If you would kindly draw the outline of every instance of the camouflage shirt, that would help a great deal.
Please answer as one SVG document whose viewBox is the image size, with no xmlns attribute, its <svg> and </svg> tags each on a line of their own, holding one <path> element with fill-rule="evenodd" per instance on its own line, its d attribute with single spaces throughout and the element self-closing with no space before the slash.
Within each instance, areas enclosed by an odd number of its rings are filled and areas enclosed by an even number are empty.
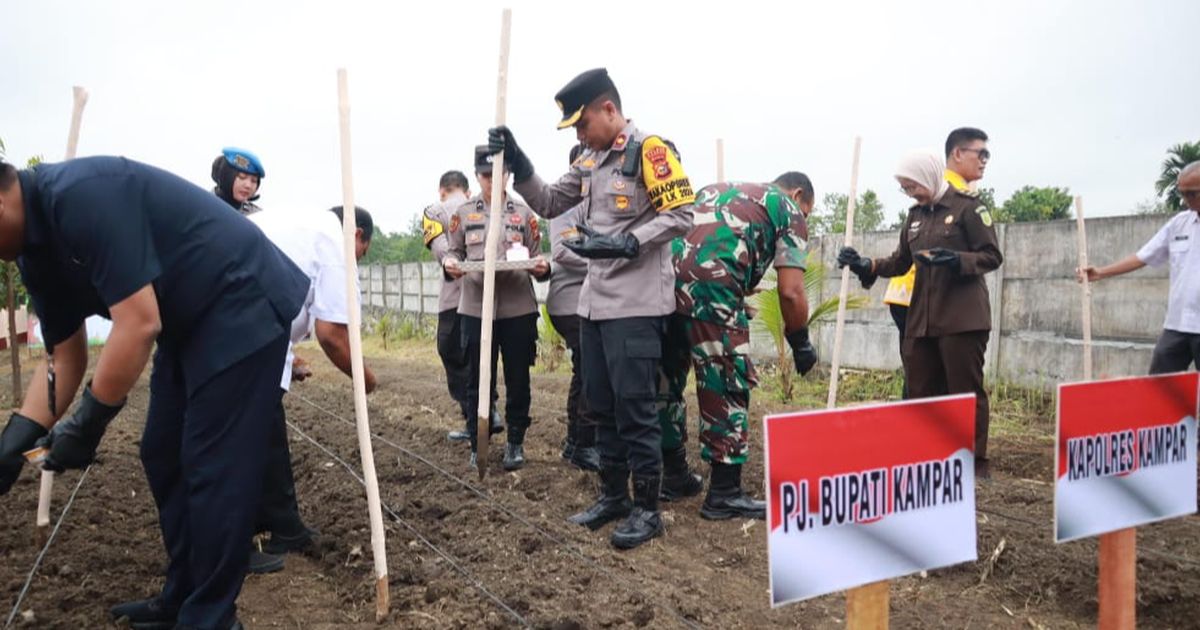
<svg viewBox="0 0 1200 630">
<path fill-rule="evenodd" d="M 743 329 L 749 326 L 744 303 L 745 296 L 756 287 L 770 266 L 805 269 L 807 228 L 803 214 L 783 191 L 774 185 L 749 183 L 724 183 L 708 186 L 697 193 L 693 226 L 687 234 L 673 243 L 674 265 L 676 273 L 676 312 L 725 327 Z"/>
</svg>

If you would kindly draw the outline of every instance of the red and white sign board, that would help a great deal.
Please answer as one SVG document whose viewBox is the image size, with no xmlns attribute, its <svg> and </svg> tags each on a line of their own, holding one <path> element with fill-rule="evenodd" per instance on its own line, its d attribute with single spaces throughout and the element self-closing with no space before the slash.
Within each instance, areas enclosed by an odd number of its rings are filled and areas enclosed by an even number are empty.
<svg viewBox="0 0 1200 630">
<path fill-rule="evenodd" d="M 1200 394 L 1200 373 L 1185 373 L 1059 385 L 1058 395 L 1055 502 L 1055 541 L 1062 542 L 1109 532 L 1197 512 L 1197 411 Z"/>
<path fill-rule="evenodd" d="M 765 466 L 768 497 L 768 552 L 772 607 L 924 570 L 975 560 L 977 556 L 973 453 L 975 396 L 969 394 L 878 405 L 767 416 L 764 420 Z"/>
</svg>

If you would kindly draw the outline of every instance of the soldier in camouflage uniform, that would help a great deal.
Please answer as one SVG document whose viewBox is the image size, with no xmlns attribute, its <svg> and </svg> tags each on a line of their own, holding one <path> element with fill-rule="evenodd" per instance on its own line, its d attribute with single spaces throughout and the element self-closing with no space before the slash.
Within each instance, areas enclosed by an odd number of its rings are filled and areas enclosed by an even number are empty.
<svg viewBox="0 0 1200 630">
<path fill-rule="evenodd" d="M 695 367 L 700 420 L 701 457 L 712 465 L 709 489 L 700 513 L 705 519 L 718 520 L 736 517 L 765 518 L 765 503 L 747 497 L 741 486 L 741 468 L 748 458 L 747 419 L 750 391 L 757 382 L 749 351 L 749 319 L 744 302 L 773 264 L 778 272 L 778 289 L 788 342 L 792 347 L 796 370 L 803 375 L 816 363 L 816 353 L 807 336 L 808 309 L 804 289 L 807 229 L 805 217 L 813 206 L 814 192 L 810 180 L 802 173 L 788 172 L 770 184 L 725 183 L 708 186 L 697 193 L 693 227 L 686 236 L 674 242 L 676 312 L 670 319 L 662 364 L 665 394 L 660 407 L 664 452 L 681 451 L 686 437 L 686 408 L 683 395 L 689 369 Z"/>
</svg>

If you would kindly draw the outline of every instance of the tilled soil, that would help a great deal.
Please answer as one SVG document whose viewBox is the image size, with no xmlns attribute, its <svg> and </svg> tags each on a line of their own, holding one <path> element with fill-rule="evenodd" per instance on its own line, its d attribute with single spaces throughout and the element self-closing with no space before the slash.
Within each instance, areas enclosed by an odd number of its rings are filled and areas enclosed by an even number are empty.
<svg viewBox="0 0 1200 630">
<path fill-rule="evenodd" d="M 534 375 L 534 424 L 526 440 L 527 467 L 507 474 L 499 466 L 502 439 L 493 438 L 488 477 L 481 482 L 467 466 L 467 448 L 444 437 L 459 421 L 439 367 L 425 358 L 370 358 L 382 387 L 370 400 L 375 456 L 385 514 L 392 604 L 386 627 L 443 628 L 533 626 L 543 628 L 642 627 L 774 627 L 833 628 L 844 626 L 844 599 L 838 594 L 772 610 L 768 605 L 765 531 L 761 521 L 708 522 L 698 517 L 699 497 L 666 506 L 667 535 L 638 549 L 619 553 L 606 542 L 612 526 L 594 533 L 564 522 L 566 516 L 588 505 L 596 493 L 595 477 L 570 468 L 558 456 L 563 435 L 566 374 Z M 1052 541 L 1052 451 L 1049 436 L 993 439 L 993 480 L 979 485 L 979 562 L 893 581 L 891 611 L 894 628 L 1035 627 L 1072 628 L 1096 624 L 1096 545 L 1093 540 L 1055 546 Z M 304 518 L 323 535 L 305 555 L 291 555 L 283 573 L 249 577 L 239 602 L 241 619 L 251 628 L 375 628 L 371 549 L 364 489 L 342 462 L 358 473 L 359 460 L 349 382 L 312 351 L 306 353 L 317 374 L 286 397 L 298 493 Z M 114 424 L 19 609 L 14 627 L 88 628 L 105 626 L 109 605 L 157 592 L 165 560 L 153 505 L 136 452 L 147 400 L 143 387 Z M 1200 628 L 1200 519 L 1191 516 L 1139 529 L 1138 614 L 1141 628 Z M 36 472 L 28 468 L 0 512 L 0 614 L 7 616 L 38 553 L 32 525 L 38 485 Z M 74 471 L 60 476 L 55 488 L 55 519 L 82 475 Z M 762 496 L 761 458 L 753 458 L 744 475 L 749 491 Z M 783 410 L 779 405 L 757 399 L 752 416 Z M 751 423 L 754 452 L 761 452 L 761 425 Z"/>
</svg>

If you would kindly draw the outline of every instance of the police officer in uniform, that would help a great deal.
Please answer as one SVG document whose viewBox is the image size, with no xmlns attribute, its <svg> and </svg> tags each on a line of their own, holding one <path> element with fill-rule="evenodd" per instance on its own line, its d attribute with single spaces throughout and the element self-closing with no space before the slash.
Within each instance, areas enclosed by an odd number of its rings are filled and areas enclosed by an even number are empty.
<svg viewBox="0 0 1200 630">
<path fill-rule="evenodd" d="M 252 202 L 258 199 L 261 179 L 265 177 L 265 171 L 260 160 L 252 152 L 234 147 L 224 147 L 221 155 L 214 159 L 211 171 L 211 177 L 216 184 L 213 191 L 217 196 L 244 215 L 249 215 L 263 210 Z"/>
<path fill-rule="evenodd" d="M 552 218 L 582 203 L 580 237 L 564 244 L 589 262 L 579 301 L 583 378 L 587 400 L 599 423 L 598 444 L 601 460 L 602 496 L 594 505 L 569 520 L 593 529 L 624 517 L 610 539 L 616 548 L 633 548 L 661 534 L 663 527 L 658 505 L 662 471 L 661 430 L 656 414 L 657 378 L 667 315 L 675 310 L 674 279 L 669 243 L 691 226 L 694 191 L 673 147 L 661 137 L 644 133 L 623 115 L 619 93 L 604 68 L 586 71 L 568 83 L 555 97 L 563 115 L 558 128 L 575 127 L 577 139 L 588 147 L 567 172 L 552 185 L 542 181 L 506 126 L 488 130 L 491 150 L 503 151 L 515 177 L 515 188 L 537 213 Z M 629 484 L 631 473 L 634 493 L 631 506 Z"/>
<path fill-rule="evenodd" d="M 599 454 L 596 448 L 596 424 L 583 392 L 580 342 L 581 319 L 578 313 L 580 291 L 587 274 L 587 260 L 564 246 L 564 241 L 578 238 L 577 224 L 579 219 L 575 208 L 550 220 L 550 229 L 552 273 L 545 302 L 552 325 L 564 339 L 571 354 L 572 373 L 567 400 L 568 429 L 561 457 L 581 470 L 599 471 Z M 574 145 L 570 153 L 569 164 L 573 164 L 584 149 L 583 145 Z"/>
<path fill-rule="evenodd" d="M 87 157 L 19 172 L 0 162 L 0 258 L 17 261 L 39 319 L 50 356 L 37 367 L 20 411 L 13 414 L 0 440 L 0 492 L 6 491 L 20 471 L 20 454 L 38 439 L 48 450 L 46 469 L 80 469 L 90 465 L 109 422 L 118 414 L 156 346 L 146 424 L 140 454 L 158 510 L 169 563 L 161 596 L 116 607 L 113 613 L 145 627 L 240 628 L 234 605 L 246 571 L 252 527 L 259 501 L 271 415 L 281 395 L 279 383 L 291 325 L 309 291 L 309 279 L 254 227 L 204 190 L 160 169 L 118 157 Z M 78 406 L 60 422 L 84 376 L 88 360 L 84 320 L 95 313 L 110 318 L 114 326 Z"/>
<path fill-rule="evenodd" d="M 866 284 L 877 276 L 890 277 L 902 275 L 916 262 L 914 291 L 907 317 L 902 353 L 910 397 L 915 398 L 972 392 L 976 394 L 975 457 L 977 477 L 988 477 L 987 447 L 989 419 L 988 397 L 984 387 L 983 364 L 991 323 L 989 296 L 983 276 L 1003 264 L 989 209 L 971 194 L 958 191 L 945 180 L 943 156 L 933 151 L 918 151 L 905 156 L 895 173 L 903 191 L 917 202 L 908 212 L 896 251 L 888 257 L 873 259 L 861 256 L 853 247 L 841 248 L 838 257 L 839 266 L 848 266 Z"/>
<path fill-rule="evenodd" d="M 507 441 L 503 462 L 505 470 L 517 470 L 525 464 L 523 445 L 525 433 L 530 425 L 530 370 L 536 358 L 538 306 L 529 275 L 545 281 L 551 272 L 549 262 L 537 254 L 537 266 L 530 270 L 495 271 L 495 304 L 492 341 L 490 390 L 494 395 L 496 388 L 496 360 L 502 354 L 506 392 L 505 416 L 507 423 Z M 476 466 L 476 437 L 484 278 L 482 272 L 464 273 L 457 264 L 462 260 L 483 261 L 485 256 L 492 184 L 492 156 L 487 146 L 476 146 L 475 151 L 475 171 L 482 192 L 459 206 L 449 225 L 449 252 L 443 259 L 443 267 L 450 276 L 463 278 L 458 312 L 462 319 L 463 336 L 469 365 L 467 430 L 471 446 L 470 466 Z M 530 258 L 540 250 L 540 235 L 537 219 L 526 205 L 512 199 L 506 192 L 501 221 L 503 232 L 497 240 L 497 260 Z"/>
<path fill-rule="evenodd" d="M 470 436 L 465 426 L 477 411 L 468 406 L 467 389 L 469 378 L 469 366 L 462 340 L 461 324 L 458 310 L 461 294 L 461 280 L 444 273 L 439 296 L 439 315 L 436 335 L 438 352 L 446 374 L 448 391 L 461 408 L 464 425 L 464 429 L 449 431 L 448 438 L 453 441 L 468 441 Z M 442 264 L 449 251 L 448 233 L 452 216 L 469 197 L 469 186 L 466 176 L 459 171 L 453 170 L 443 174 L 439 181 L 439 202 L 428 207 L 423 211 L 422 224 L 424 242 L 438 263 Z M 493 434 L 503 429 L 502 421 L 493 407 L 491 423 Z"/>
</svg>

